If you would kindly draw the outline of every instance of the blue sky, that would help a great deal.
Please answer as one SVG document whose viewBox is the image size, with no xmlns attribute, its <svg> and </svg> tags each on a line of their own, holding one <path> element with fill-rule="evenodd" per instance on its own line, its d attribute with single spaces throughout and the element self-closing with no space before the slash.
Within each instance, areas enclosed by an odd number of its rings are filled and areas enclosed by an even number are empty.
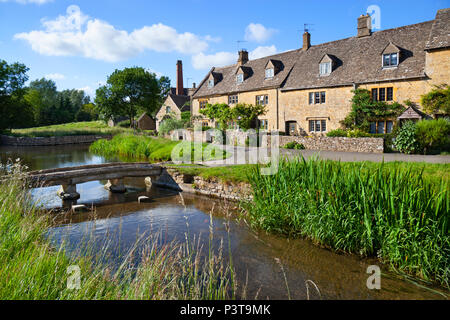
<svg viewBox="0 0 450 320">
<path fill-rule="evenodd" d="M 372 5 L 378 6 L 381 14 L 379 21 L 382 30 L 434 19 L 437 9 L 450 7 L 450 0 L 420 1 L 416 0 L 378 1 L 286 0 L 242 0 L 238 1 L 188 0 L 183 1 L 115 0 L 0 0 L 0 58 L 10 62 L 20 61 L 29 67 L 30 80 L 46 76 L 55 80 L 59 89 L 84 88 L 91 96 L 95 90 L 114 70 L 132 66 L 141 66 L 161 75 L 170 76 L 173 87 L 176 83 L 176 60 L 183 60 L 185 86 L 200 82 L 212 65 L 218 66 L 232 64 L 237 60 L 238 40 L 247 40 L 239 46 L 248 50 L 251 59 L 298 48 L 302 45 L 301 38 L 305 22 L 311 24 L 312 45 L 354 36 L 356 32 L 356 19 Z"/>
</svg>

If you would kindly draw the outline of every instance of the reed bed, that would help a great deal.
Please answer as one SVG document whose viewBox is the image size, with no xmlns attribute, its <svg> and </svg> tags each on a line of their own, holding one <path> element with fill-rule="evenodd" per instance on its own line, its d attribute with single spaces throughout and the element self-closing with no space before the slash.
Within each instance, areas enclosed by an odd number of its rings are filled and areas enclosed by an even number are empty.
<svg viewBox="0 0 450 320">
<path fill-rule="evenodd" d="M 224 263 L 222 258 L 223 248 L 209 248 L 205 255 L 199 239 L 194 241 L 187 236 L 185 242 L 161 244 L 161 238 L 137 239 L 135 247 L 123 254 L 121 262 L 117 265 L 111 265 L 104 262 L 109 249 L 107 244 L 99 251 L 90 249 L 88 244 L 76 254 L 69 254 L 64 245 L 53 247 L 45 234 L 50 224 L 49 216 L 40 214 L 37 208 L 32 205 L 27 192 L 23 191 L 23 183 L 19 178 L 23 173 L 19 165 L 14 164 L 7 167 L 9 180 L 0 184 L 0 300 L 24 299 L 29 300 L 40 299 L 150 299 L 155 300 L 178 299 L 197 300 L 230 299 L 235 297 L 236 286 L 231 266 Z M 81 285 L 79 289 L 67 288 L 68 268 L 76 264 L 81 270 Z"/>
<path fill-rule="evenodd" d="M 404 165 L 392 166 L 387 170 L 383 163 L 367 167 L 364 163 L 352 164 L 314 159 L 290 161 L 280 161 L 278 173 L 271 176 L 262 176 L 258 166 L 250 170 L 249 180 L 253 188 L 253 202 L 245 205 L 246 216 L 253 227 L 292 237 L 306 236 L 316 242 L 342 252 L 355 253 L 365 256 L 376 256 L 383 262 L 388 263 L 397 270 L 449 288 L 450 240 L 448 230 L 450 206 L 448 179 L 424 179 L 423 174 Z"/>
<path fill-rule="evenodd" d="M 126 134 L 121 134 L 116 136 L 111 140 L 102 139 L 95 142 L 90 146 L 90 151 L 96 154 L 108 157 L 112 157 L 121 156 L 127 159 L 139 160 L 162 161 L 168 161 L 172 160 L 172 151 L 177 145 L 181 144 L 186 146 L 186 148 L 191 148 L 191 161 L 204 161 L 222 159 L 228 157 L 227 153 L 217 146 L 210 152 L 205 152 L 206 144 L 196 143 L 184 141 L 183 142 L 160 138 L 155 138 L 142 136 L 138 136 Z M 202 154 L 200 158 L 194 153 L 194 148 L 202 148 Z M 184 155 L 180 154 L 180 158 Z"/>
</svg>

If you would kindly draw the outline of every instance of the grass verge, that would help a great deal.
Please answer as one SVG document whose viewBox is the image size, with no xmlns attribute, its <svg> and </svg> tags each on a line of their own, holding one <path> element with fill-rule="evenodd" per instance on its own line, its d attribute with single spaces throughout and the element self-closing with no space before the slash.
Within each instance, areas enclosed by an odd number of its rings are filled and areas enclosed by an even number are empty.
<svg viewBox="0 0 450 320">
<path fill-rule="evenodd" d="M 92 121 L 90 122 L 78 122 L 54 125 L 23 129 L 13 129 L 8 135 L 19 137 L 41 137 L 64 136 L 93 135 L 114 135 L 127 132 L 132 132 L 132 129 L 119 127 L 110 127 L 102 121 Z"/>
<path fill-rule="evenodd" d="M 139 136 L 124 134 L 116 135 L 112 140 L 99 140 L 93 143 L 90 147 L 90 151 L 96 154 L 108 157 L 115 156 L 120 156 L 126 159 L 131 160 L 169 161 L 172 160 L 172 152 L 176 146 L 180 152 L 178 153 L 184 160 L 191 161 L 204 161 L 222 159 L 228 157 L 227 153 L 220 148 L 212 145 L 206 144 L 195 143 L 184 141 L 173 141 L 168 139 Z M 201 148 L 202 154 L 196 155 L 193 148 Z M 190 150 L 191 156 L 189 157 L 188 153 L 182 154 Z M 189 159 L 186 160 L 186 154 Z"/>
<path fill-rule="evenodd" d="M 339 251 L 354 253 L 364 256 L 375 256 L 398 270 L 426 280 L 436 282 L 449 289 L 449 274 L 450 238 L 448 232 L 450 205 L 448 179 L 435 177 L 439 171 L 433 165 L 428 171 L 429 178 L 425 178 L 425 168 L 415 164 L 390 164 L 344 163 L 312 159 L 306 160 L 302 159 L 295 161 L 281 161 L 278 172 L 271 176 L 262 176 L 258 167 L 252 168 L 249 178 L 253 191 L 253 202 L 245 205 L 247 217 L 253 227 L 291 237 L 304 236 Z"/>
</svg>

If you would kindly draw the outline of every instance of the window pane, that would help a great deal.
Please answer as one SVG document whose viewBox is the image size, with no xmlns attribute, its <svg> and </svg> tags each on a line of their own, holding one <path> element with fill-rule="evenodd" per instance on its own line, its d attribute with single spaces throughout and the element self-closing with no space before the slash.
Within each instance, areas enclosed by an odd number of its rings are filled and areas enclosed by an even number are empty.
<svg viewBox="0 0 450 320">
<path fill-rule="evenodd" d="M 312 93 L 309 93 L 309 104 L 313 104 L 314 102 L 313 98 L 314 100 L 314 93 L 310 92 Z"/>
<path fill-rule="evenodd" d="M 369 133 L 374 134 L 376 133 L 376 122 L 370 122 L 370 126 Z"/>
<path fill-rule="evenodd" d="M 379 121 L 378 124 L 378 128 L 377 133 L 382 134 L 385 132 L 385 122 L 383 121 Z"/>
<path fill-rule="evenodd" d="M 388 54 L 384 55 L 383 56 L 383 66 L 389 66 L 390 64 L 390 55 Z"/>
<path fill-rule="evenodd" d="M 315 104 L 320 104 L 320 94 L 321 93 L 317 92 L 315 94 Z"/>
<path fill-rule="evenodd" d="M 392 101 L 393 99 L 393 89 L 392 87 L 388 87 L 387 90 L 387 96 L 386 101 Z"/>
<path fill-rule="evenodd" d="M 321 103 L 325 103 L 326 101 L 326 93 L 325 92 L 321 92 Z"/>
<path fill-rule="evenodd" d="M 392 54 L 391 53 L 390 61 L 391 59 L 390 64 L 392 66 L 396 66 L 398 63 L 398 58 L 396 53 Z"/>
<path fill-rule="evenodd" d="M 392 133 L 393 127 L 393 122 L 391 121 L 387 121 L 386 126 L 386 133 Z"/>
<path fill-rule="evenodd" d="M 266 95 L 265 98 L 265 105 L 269 104 L 268 103 L 268 95 Z"/>
<path fill-rule="evenodd" d="M 326 120 L 321 120 L 321 131 L 325 132 L 326 130 Z"/>
<path fill-rule="evenodd" d="M 316 132 L 320 132 L 321 130 L 320 131 L 321 122 L 322 121 L 318 120 L 316 121 L 315 122 L 315 130 Z"/>
<path fill-rule="evenodd" d="M 380 88 L 379 91 L 379 101 L 385 101 L 386 96 L 385 92 L 386 94 L 386 88 Z"/>
<path fill-rule="evenodd" d="M 309 130 L 310 132 L 314 132 L 314 122 L 315 121 L 311 120 L 309 122 Z"/>
<path fill-rule="evenodd" d="M 372 99 L 373 101 L 377 101 L 378 99 L 378 89 L 372 89 Z"/>
</svg>

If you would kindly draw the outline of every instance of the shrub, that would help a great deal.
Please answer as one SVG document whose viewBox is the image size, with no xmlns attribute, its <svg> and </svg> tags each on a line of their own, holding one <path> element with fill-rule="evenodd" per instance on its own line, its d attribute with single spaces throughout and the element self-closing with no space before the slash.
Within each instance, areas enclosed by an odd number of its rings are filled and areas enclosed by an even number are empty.
<svg viewBox="0 0 450 320">
<path fill-rule="evenodd" d="M 365 132 L 361 130 L 357 129 L 346 132 L 348 133 L 347 134 L 347 137 L 353 138 L 368 137 L 372 137 L 372 135 Z"/>
<path fill-rule="evenodd" d="M 299 143 L 295 141 L 293 141 L 288 143 L 283 147 L 286 149 L 305 150 L 303 149 L 305 149 L 304 145 Z"/>
<path fill-rule="evenodd" d="M 335 130 L 330 131 L 325 135 L 328 137 L 347 137 L 347 131 L 343 129 L 337 129 Z"/>
<path fill-rule="evenodd" d="M 414 122 L 408 121 L 399 129 L 399 132 L 395 139 L 394 143 L 394 147 L 400 152 L 410 154 L 419 151 L 420 147 L 418 142 L 416 138 L 416 125 Z"/>
<path fill-rule="evenodd" d="M 425 153 L 430 153 L 445 151 L 449 151 L 449 145 L 450 141 L 449 137 L 450 131 L 450 121 L 443 119 L 439 119 L 435 120 L 425 120 L 419 121 L 416 125 L 416 137 L 421 149 Z"/>
</svg>

